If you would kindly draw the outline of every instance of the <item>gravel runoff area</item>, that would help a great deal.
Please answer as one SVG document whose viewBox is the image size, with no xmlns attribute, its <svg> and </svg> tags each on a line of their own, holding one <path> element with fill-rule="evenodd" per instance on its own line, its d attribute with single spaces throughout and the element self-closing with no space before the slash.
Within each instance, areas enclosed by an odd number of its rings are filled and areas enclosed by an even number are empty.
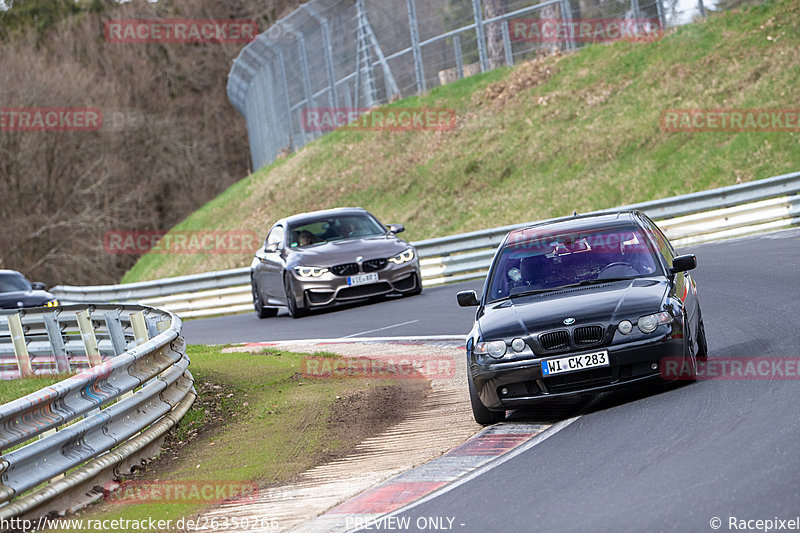
<svg viewBox="0 0 800 533">
<path fill-rule="evenodd" d="M 304 472 L 291 484 L 259 490 L 257 501 L 243 503 L 227 502 L 205 512 L 201 517 L 234 520 L 249 519 L 250 523 L 266 524 L 262 531 L 305 531 L 304 524 L 333 507 L 396 475 L 432 460 L 464 442 L 482 429 L 472 417 L 466 381 L 466 367 L 462 339 L 419 341 L 300 342 L 262 343 L 229 348 L 224 351 L 258 352 L 267 347 L 276 347 L 297 353 L 332 352 L 348 357 L 363 357 L 390 363 L 409 359 L 431 383 L 431 389 L 419 409 L 409 413 L 401 421 L 380 434 L 361 442 L 352 454 Z"/>
</svg>

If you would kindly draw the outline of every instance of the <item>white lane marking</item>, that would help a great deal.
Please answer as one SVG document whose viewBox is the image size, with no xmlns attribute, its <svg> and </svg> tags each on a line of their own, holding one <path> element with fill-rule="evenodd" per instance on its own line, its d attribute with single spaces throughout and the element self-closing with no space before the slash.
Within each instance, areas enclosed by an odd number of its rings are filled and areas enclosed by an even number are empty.
<svg viewBox="0 0 800 533">
<path fill-rule="evenodd" d="M 350 338 L 365 334 L 384 330 L 402 326 L 418 322 L 421 321 L 418 319 L 414 320 L 389 326 L 384 327 L 375 329 L 340 337 L 342 339 Z"/>
<path fill-rule="evenodd" d="M 564 429 L 579 419 L 583 415 L 579 415 L 556 423 L 543 432 L 537 435 L 522 445 L 486 464 L 445 486 L 412 503 L 393 512 L 380 516 L 381 518 L 401 515 L 415 507 L 440 496 L 472 480 L 486 472 L 510 460 L 542 442 Z M 363 531 L 364 527 L 347 530 L 347 533 L 351 533 Z"/>
</svg>

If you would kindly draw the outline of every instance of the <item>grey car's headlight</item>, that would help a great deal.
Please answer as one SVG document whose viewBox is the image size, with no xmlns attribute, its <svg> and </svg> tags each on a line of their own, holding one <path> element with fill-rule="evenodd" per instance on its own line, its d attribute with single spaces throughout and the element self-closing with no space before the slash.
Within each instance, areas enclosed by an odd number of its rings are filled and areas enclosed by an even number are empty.
<svg viewBox="0 0 800 533">
<path fill-rule="evenodd" d="M 637 324 L 638 327 L 643 333 L 648 334 L 656 330 L 658 326 L 669 323 L 673 320 L 671 315 L 667 312 L 661 312 L 655 314 L 643 316 L 638 319 Z"/>
<path fill-rule="evenodd" d="M 315 278 L 319 277 L 328 272 L 329 272 L 328 268 L 318 267 L 314 267 L 298 266 L 293 268 L 297 275 L 302 278 Z"/>
<path fill-rule="evenodd" d="M 499 359 L 505 355 L 507 348 L 505 341 L 499 340 L 486 342 L 479 342 L 475 344 L 474 353 L 481 355 L 488 355 L 494 358 Z"/>
<path fill-rule="evenodd" d="M 390 258 L 389 257 L 389 261 L 395 264 L 399 265 L 413 260 L 415 256 L 414 248 L 409 248 L 404 251 Z"/>
</svg>

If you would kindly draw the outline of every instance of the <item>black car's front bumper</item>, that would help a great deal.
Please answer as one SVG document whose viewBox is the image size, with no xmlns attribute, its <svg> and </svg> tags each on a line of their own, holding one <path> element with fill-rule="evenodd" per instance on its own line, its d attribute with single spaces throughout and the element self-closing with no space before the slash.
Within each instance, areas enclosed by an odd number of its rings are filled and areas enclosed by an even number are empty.
<svg viewBox="0 0 800 533">
<path fill-rule="evenodd" d="M 485 364 L 480 357 L 470 353 L 470 374 L 481 401 L 488 409 L 503 410 L 526 405 L 532 405 L 555 398 L 600 392 L 629 386 L 642 382 L 661 378 L 661 360 L 665 358 L 683 358 L 685 353 L 683 336 L 674 331 L 668 334 L 616 345 L 591 347 L 585 350 L 544 356 L 512 362 L 504 362 Z M 543 376 L 541 365 L 542 360 L 608 350 L 610 366 L 581 370 L 549 376 Z"/>
</svg>

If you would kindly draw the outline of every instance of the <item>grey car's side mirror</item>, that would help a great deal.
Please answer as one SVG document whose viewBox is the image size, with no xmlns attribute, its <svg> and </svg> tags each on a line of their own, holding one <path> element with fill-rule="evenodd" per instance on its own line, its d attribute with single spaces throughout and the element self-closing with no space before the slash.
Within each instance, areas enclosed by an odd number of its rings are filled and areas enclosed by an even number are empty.
<svg viewBox="0 0 800 533">
<path fill-rule="evenodd" d="M 279 249 L 279 243 L 270 243 L 265 246 L 264 251 L 266 253 L 274 253 L 278 251 Z"/>
<path fill-rule="evenodd" d="M 468 307 L 479 306 L 479 301 L 476 293 L 473 289 L 468 291 L 462 291 L 457 293 L 457 299 L 459 306 L 464 307 Z"/>
<path fill-rule="evenodd" d="M 389 224 L 388 227 L 390 232 L 394 234 L 398 234 L 403 232 L 405 230 L 404 225 L 400 224 Z"/>
<path fill-rule="evenodd" d="M 44 283 L 40 282 L 32 282 L 31 285 L 33 290 L 46 290 L 46 286 Z"/>
<path fill-rule="evenodd" d="M 697 264 L 696 256 L 692 254 L 688 254 L 684 255 L 678 256 L 673 259 L 673 264 L 671 268 L 672 273 L 682 272 L 694 269 L 696 268 Z"/>
</svg>

